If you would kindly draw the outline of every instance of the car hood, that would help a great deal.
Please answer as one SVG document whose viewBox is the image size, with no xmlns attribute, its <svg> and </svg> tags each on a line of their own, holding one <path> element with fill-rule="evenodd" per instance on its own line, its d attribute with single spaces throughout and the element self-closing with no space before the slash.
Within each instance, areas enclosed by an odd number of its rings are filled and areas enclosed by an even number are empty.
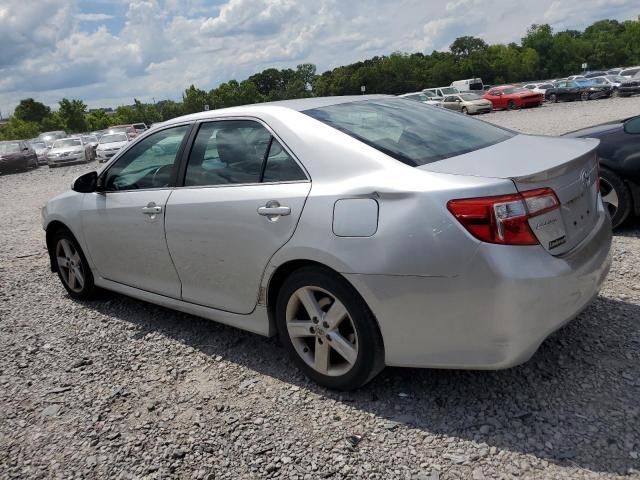
<svg viewBox="0 0 640 480">
<path fill-rule="evenodd" d="M 614 121 L 574 131 L 566 133 L 562 136 L 574 138 L 584 138 L 593 136 L 598 137 L 604 134 L 610 133 L 619 130 L 623 130 L 623 121 Z"/>
<path fill-rule="evenodd" d="M 73 147 L 63 147 L 53 148 L 49 150 L 49 153 L 56 154 L 60 153 L 81 152 L 83 147 L 79 146 L 75 146 Z"/>
<path fill-rule="evenodd" d="M 124 141 L 120 142 L 114 142 L 103 144 L 98 144 L 97 150 L 105 150 L 109 149 L 120 148 L 129 143 L 128 141 Z"/>
<path fill-rule="evenodd" d="M 480 150 L 438 161 L 418 167 L 433 172 L 484 177 L 519 179 L 524 178 L 541 171 L 549 171 L 562 166 L 569 160 L 584 155 L 598 146 L 600 140 L 594 139 L 575 139 L 518 134 L 507 140 Z"/>
</svg>

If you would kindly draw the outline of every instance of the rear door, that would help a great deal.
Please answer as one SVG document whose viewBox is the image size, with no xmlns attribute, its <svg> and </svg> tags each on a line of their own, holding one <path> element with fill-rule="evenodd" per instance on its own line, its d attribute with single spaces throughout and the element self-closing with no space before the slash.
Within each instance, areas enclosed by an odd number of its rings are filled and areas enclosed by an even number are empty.
<svg viewBox="0 0 640 480">
<path fill-rule="evenodd" d="M 182 300 L 240 314 L 248 314 L 254 309 L 258 299 L 260 282 L 268 260 L 292 237 L 311 186 L 309 179 L 301 166 L 265 125 L 255 120 L 222 120 L 201 123 L 183 172 L 184 179 L 183 186 L 175 190 L 167 203 L 166 218 L 166 240 L 182 284 Z"/>
</svg>

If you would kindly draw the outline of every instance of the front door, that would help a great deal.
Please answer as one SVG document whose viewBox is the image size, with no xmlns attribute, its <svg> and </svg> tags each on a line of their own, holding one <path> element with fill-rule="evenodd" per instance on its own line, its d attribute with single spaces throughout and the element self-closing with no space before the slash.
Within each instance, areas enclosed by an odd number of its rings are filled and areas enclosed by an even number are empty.
<svg viewBox="0 0 640 480">
<path fill-rule="evenodd" d="M 173 190 L 177 159 L 183 146 L 189 125 L 183 125 L 161 130 L 136 143 L 119 158 L 100 178 L 101 192 L 88 194 L 83 202 L 82 226 L 89 253 L 99 275 L 103 278 L 147 291 L 180 299 L 180 282 L 167 248 L 164 229 L 166 203 Z"/>
<path fill-rule="evenodd" d="M 166 214 L 166 236 L 169 249 L 182 283 L 182 298 L 186 301 L 240 314 L 248 314 L 254 309 L 258 299 L 260 282 L 268 261 L 293 235 L 311 185 L 302 168 L 261 123 L 250 120 L 224 120 L 201 124 L 192 148 L 184 177 L 184 186 L 176 189 L 168 200 Z"/>
</svg>

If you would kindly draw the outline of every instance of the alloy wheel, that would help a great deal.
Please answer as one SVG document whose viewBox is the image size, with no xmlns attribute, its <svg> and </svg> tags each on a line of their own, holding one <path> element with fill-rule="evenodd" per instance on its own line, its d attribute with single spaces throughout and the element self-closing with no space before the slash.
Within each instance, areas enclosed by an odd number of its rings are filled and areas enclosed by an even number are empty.
<svg viewBox="0 0 640 480">
<path fill-rule="evenodd" d="M 81 258 L 79 253 L 71 242 L 65 238 L 61 238 L 58 242 L 56 248 L 56 256 L 58 268 L 61 276 L 67 287 L 74 292 L 79 293 L 83 290 L 85 282 L 85 275 Z"/>
<path fill-rule="evenodd" d="M 358 355 L 358 338 L 354 323 L 344 304 L 329 292 L 319 287 L 305 286 L 295 291 L 287 303 L 285 316 L 287 331 L 295 350 L 305 363 L 319 373 L 330 376 L 340 376 L 348 372 L 355 365 Z"/>
<path fill-rule="evenodd" d="M 611 184 L 611 183 L 604 178 L 600 176 L 600 188 L 603 202 L 609 213 L 612 219 L 614 217 L 619 207 L 619 198 L 617 193 L 615 189 Z"/>
</svg>

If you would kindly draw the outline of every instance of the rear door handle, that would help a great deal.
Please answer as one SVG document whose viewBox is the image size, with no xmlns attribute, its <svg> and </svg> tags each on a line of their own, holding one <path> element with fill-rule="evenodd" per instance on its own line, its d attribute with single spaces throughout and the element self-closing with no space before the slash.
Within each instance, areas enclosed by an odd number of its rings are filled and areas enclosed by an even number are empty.
<svg viewBox="0 0 640 480">
<path fill-rule="evenodd" d="M 282 206 L 276 201 L 270 201 L 264 206 L 262 206 L 257 209 L 258 214 L 263 216 L 267 216 L 271 220 L 277 219 L 279 216 L 283 216 L 290 215 L 291 211 L 291 208 L 287 206 Z"/>
</svg>

